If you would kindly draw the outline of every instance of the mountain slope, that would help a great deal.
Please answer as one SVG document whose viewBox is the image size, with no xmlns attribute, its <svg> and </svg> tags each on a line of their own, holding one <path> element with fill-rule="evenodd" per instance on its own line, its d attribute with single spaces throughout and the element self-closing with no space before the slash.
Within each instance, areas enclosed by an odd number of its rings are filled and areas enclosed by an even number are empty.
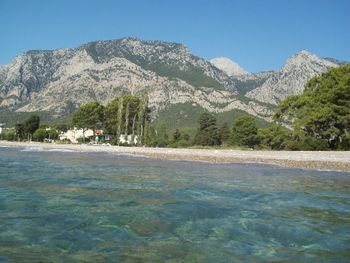
<svg viewBox="0 0 350 263">
<path fill-rule="evenodd" d="M 246 96 L 257 100 L 263 102 L 277 105 L 278 103 L 289 95 L 300 94 L 304 89 L 306 82 L 311 78 L 325 72 L 331 68 L 339 66 L 335 63 L 328 60 L 330 59 L 322 59 L 307 51 L 302 51 L 289 58 L 281 70 L 272 74 L 267 79 L 262 85 L 248 92 Z"/>
</svg>

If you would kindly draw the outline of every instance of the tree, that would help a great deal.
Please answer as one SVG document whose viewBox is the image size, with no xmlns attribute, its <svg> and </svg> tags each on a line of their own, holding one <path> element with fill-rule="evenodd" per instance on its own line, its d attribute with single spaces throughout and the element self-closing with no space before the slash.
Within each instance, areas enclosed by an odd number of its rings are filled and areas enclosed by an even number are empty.
<svg viewBox="0 0 350 263">
<path fill-rule="evenodd" d="M 175 129 L 177 130 L 173 133 L 173 142 L 178 142 L 181 138 L 181 133 L 179 129 Z"/>
<path fill-rule="evenodd" d="M 228 142 L 229 139 L 231 135 L 231 132 L 227 122 L 224 122 L 220 128 L 219 131 L 219 137 L 221 142 L 224 143 Z"/>
<path fill-rule="evenodd" d="M 40 128 L 36 130 L 33 135 L 33 140 L 36 141 L 42 142 L 48 137 L 48 133 L 45 128 Z"/>
<path fill-rule="evenodd" d="M 350 142 L 349 138 L 350 126 L 350 63 L 336 68 L 332 69 L 325 73 L 308 81 L 302 94 L 288 97 L 280 104 L 275 113 L 274 118 L 276 121 L 289 124 L 293 127 L 295 133 L 304 133 L 303 137 L 307 140 L 315 139 L 319 141 L 325 141 L 331 149 L 350 149 Z"/>
<path fill-rule="evenodd" d="M 157 140 L 156 138 L 157 144 L 156 146 L 160 147 L 164 147 L 168 145 L 169 141 L 169 137 L 168 135 L 166 126 L 164 122 L 160 122 L 156 130 Z"/>
<path fill-rule="evenodd" d="M 24 124 L 20 123 L 19 123 L 15 125 L 15 132 L 17 139 L 18 140 L 20 141 L 24 139 L 25 135 Z"/>
<path fill-rule="evenodd" d="M 102 105 L 98 102 L 96 101 L 91 101 L 79 107 L 79 109 L 73 114 L 72 123 L 75 127 L 83 129 L 83 135 L 87 129 L 92 129 L 95 136 L 95 130 L 102 127 L 104 120 L 104 109 Z"/>
<path fill-rule="evenodd" d="M 106 105 L 105 111 L 106 123 L 106 127 L 110 133 L 117 135 L 116 136 L 118 139 L 121 134 L 131 135 L 129 134 L 135 135 L 139 137 L 139 141 L 141 144 L 145 134 L 146 124 L 149 120 L 148 100 L 146 96 L 141 99 L 140 97 L 128 95 L 124 95 L 114 99 Z"/>
<path fill-rule="evenodd" d="M 57 131 L 67 132 L 69 129 L 69 125 L 67 124 L 58 124 L 54 126 Z"/>
<path fill-rule="evenodd" d="M 24 124 L 24 132 L 28 135 L 28 139 L 31 140 L 32 136 L 37 129 L 39 128 L 40 124 L 40 120 L 39 116 L 35 115 L 33 115 L 27 119 Z"/>
<path fill-rule="evenodd" d="M 199 127 L 194 139 L 194 143 L 199 145 L 208 146 L 213 146 L 218 145 L 220 144 L 220 140 L 216 123 L 216 119 L 212 114 L 208 113 L 202 113 L 199 119 Z"/>
<path fill-rule="evenodd" d="M 119 127 L 118 128 L 119 123 L 119 119 L 121 119 L 121 117 L 119 117 L 120 101 L 120 97 L 117 97 L 108 103 L 105 108 L 105 126 L 109 133 L 116 134 Z"/>
<path fill-rule="evenodd" d="M 191 141 L 190 140 L 190 135 L 186 133 L 185 132 L 182 136 L 183 140 L 187 142 Z"/>
<path fill-rule="evenodd" d="M 260 147 L 265 148 L 269 148 L 275 150 L 291 149 L 289 143 L 292 138 L 292 132 L 286 128 L 282 126 L 277 124 L 274 124 L 270 126 L 271 127 L 260 129 L 258 131 L 258 138 L 260 146 Z"/>
<path fill-rule="evenodd" d="M 254 147 L 258 142 L 257 134 L 258 130 L 255 118 L 247 115 L 248 116 L 243 116 L 237 119 L 237 120 L 234 125 L 232 130 L 232 134 L 231 143 L 234 145 L 238 145 L 250 147 Z"/>
<path fill-rule="evenodd" d="M 148 107 L 148 97 L 145 93 L 141 99 L 141 103 L 139 107 L 139 111 L 137 115 L 138 116 L 137 121 L 137 133 L 139 136 L 139 143 L 142 144 L 143 144 L 147 135 L 147 126 L 150 121 L 150 110 Z"/>
<path fill-rule="evenodd" d="M 57 130 L 55 129 L 50 129 L 47 131 L 48 139 L 53 140 L 55 140 L 59 138 L 59 134 Z"/>
</svg>

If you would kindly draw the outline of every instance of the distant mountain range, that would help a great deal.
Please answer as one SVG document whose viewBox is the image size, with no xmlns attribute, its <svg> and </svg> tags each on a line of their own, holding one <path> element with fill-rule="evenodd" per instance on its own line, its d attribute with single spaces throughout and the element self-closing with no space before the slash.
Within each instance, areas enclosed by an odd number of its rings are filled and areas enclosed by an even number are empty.
<svg viewBox="0 0 350 263">
<path fill-rule="evenodd" d="M 236 110 L 253 115 L 270 122 L 274 106 L 282 99 L 289 95 L 302 92 L 304 85 L 309 78 L 320 74 L 333 67 L 337 66 L 342 63 L 329 58 L 323 59 L 306 51 L 302 51 L 289 58 L 281 70 L 257 73 L 249 73 L 233 61 L 222 57 L 208 61 L 190 53 L 184 45 L 160 41 L 144 41 L 134 38 L 125 38 L 117 40 L 91 42 L 76 48 L 38 51 L 29 51 L 16 57 L 10 64 L 0 66 L 0 109 L 9 112 L 21 112 L 46 111 L 57 117 L 68 115 L 81 104 L 94 99 L 106 103 L 118 95 L 128 93 L 137 95 L 148 94 L 154 119 L 163 111 L 168 110 L 175 105 L 192 105 L 185 114 L 191 114 L 191 110 L 196 107 L 215 113 L 222 113 Z"/>
</svg>

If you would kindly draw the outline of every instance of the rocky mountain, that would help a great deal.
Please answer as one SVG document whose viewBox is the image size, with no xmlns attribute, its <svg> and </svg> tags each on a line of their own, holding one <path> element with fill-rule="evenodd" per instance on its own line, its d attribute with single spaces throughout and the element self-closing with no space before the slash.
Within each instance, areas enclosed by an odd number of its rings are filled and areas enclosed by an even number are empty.
<svg viewBox="0 0 350 263">
<path fill-rule="evenodd" d="M 237 90 L 235 80 L 209 62 L 190 53 L 186 47 L 180 44 L 157 41 L 144 41 L 133 38 L 126 38 L 117 40 L 92 42 L 73 49 L 61 49 L 50 51 L 30 51 L 16 57 L 11 63 L 0 68 L 0 108 L 20 112 L 48 111 L 57 116 L 67 115 L 79 105 L 90 100 L 95 99 L 106 103 L 122 93 L 141 94 L 148 93 L 150 105 L 155 116 L 162 110 L 173 104 L 190 103 L 216 113 L 228 111 L 235 109 L 269 120 L 272 113 L 271 109 L 265 105 L 246 98 L 242 99 Z"/>
<path fill-rule="evenodd" d="M 250 98 L 263 102 L 277 105 L 278 103 L 289 95 L 300 94 L 304 89 L 306 82 L 311 78 L 325 72 L 331 68 L 339 66 L 338 64 L 328 59 L 322 59 L 307 51 L 302 51 L 289 58 L 281 70 L 270 74 L 263 84 L 248 92 L 245 95 Z"/>
<path fill-rule="evenodd" d="M 230 59 L 225 57 L 220 57 L 210 60 L 211 63 L 219 69 L 225 72 L 228 76 L 233 77 L 233 76 L 250 75 L 250 73 L 244 69 L 239 65 Z"/>
<path fill-rule="evenodd" d="M 300 93 L 308 79 L 324 72 L 330 68 L 338 65 L 330 59 L 322 59 L 306 51 L 296 54 L 289 59 L 282 69 L 276 72 L 271 71 L 256 73 L 249 73 L 234 62 L 226 58 L 215 59 L 210 62 L 190 53 L 184 45 L 160 41 L 144 41 L 134 38 L 125 38 L 117 40 L 91 42 L 76 48 L 39 51 L 29 51 L 16 57 L 12 62 L 6 65 L 0 65 L 0 111 L 13 112 L 48 112 L 56 117 L 67 116 L 81 104 L 93 99 L 106 103 L 115 97 L 123 94 L 148 95 L 154 119 L 163 111 L 174 109 L 174 105 L 181 105 L 177 107 L 189 111 L 183 115 L 191 115 L 191 111 L 198 111 L 198 107 L 218 114 L 234 111 L 245 112 L 270 122 L 275 105 L 288 95 Z"/>
</svg>

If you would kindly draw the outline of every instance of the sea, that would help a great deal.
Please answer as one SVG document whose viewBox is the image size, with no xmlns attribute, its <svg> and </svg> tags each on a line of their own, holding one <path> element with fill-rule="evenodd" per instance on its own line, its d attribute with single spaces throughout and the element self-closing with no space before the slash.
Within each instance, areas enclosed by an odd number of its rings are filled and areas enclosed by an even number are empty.
<svg viewBox="0 0 350 263">
<path fill-rule="evenodd" d="M 200 162 L 172 161 L 143 158 L 107 153 L 78 153 L 57 149 L 45 150 L 39 147 L 15 148 L 0 147 L 0 262 L 197 262 L 350 262 L 350 174 L 331 171 L 293 169 L 261 164 L 213 164 Z"/>
</svg>

